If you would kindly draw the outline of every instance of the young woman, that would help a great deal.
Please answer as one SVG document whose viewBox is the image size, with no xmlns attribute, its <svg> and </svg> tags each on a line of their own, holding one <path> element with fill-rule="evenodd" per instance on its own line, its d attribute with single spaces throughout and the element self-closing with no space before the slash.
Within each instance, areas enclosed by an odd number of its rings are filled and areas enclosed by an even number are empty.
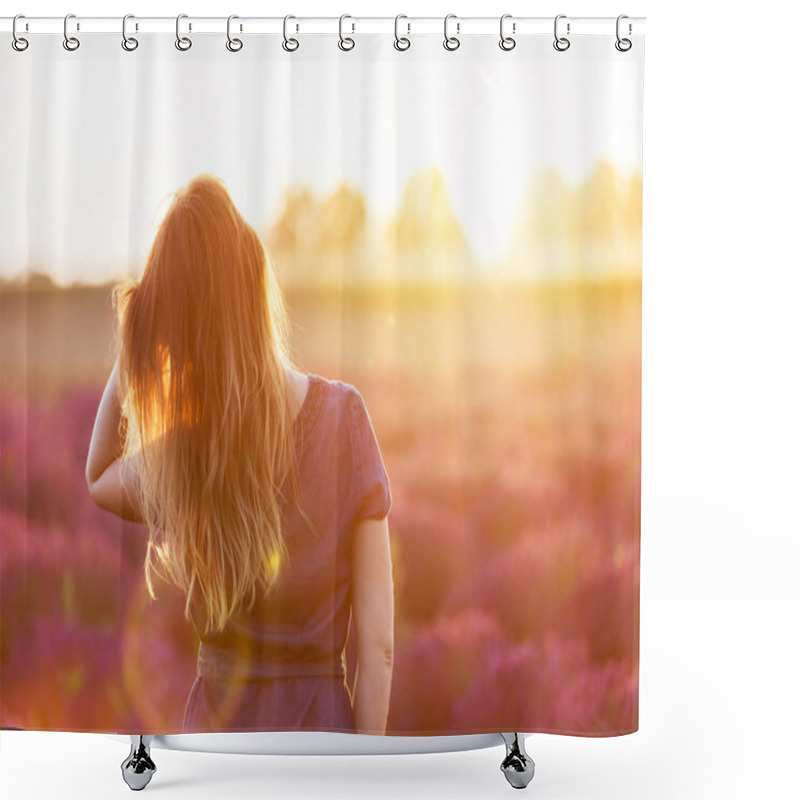
<svg viewBox="0 0 800 800">
<path fill-rule="evenodd" d="M 150 531 L 144 575 L 152 598 L 151 569 L 187 592 L 185 611 L 200 637 L 196 679 L 186 704 L 183 732 L 321 730 L 385 734 L 393 657 L 393 589 L 387 516 L 391 503 L 390 486 L 364 399 L 353 385 L 296 370 L 288 358 L 288 324 L 283 300 L 258 235 L 238 212 L 221 180 L 203 173 L 177 192 L 158 231 L 140 281 L 127 279 L 114 288 L 113 299 L 118 321 L 118 356 L 97 411 L 85 472 L 90 493 L 99 506 L 126 519 L 145 523 Z M 358 662 L 352 697 L 345 681 L 343 652 L 352 611 Z"/>
</svg>

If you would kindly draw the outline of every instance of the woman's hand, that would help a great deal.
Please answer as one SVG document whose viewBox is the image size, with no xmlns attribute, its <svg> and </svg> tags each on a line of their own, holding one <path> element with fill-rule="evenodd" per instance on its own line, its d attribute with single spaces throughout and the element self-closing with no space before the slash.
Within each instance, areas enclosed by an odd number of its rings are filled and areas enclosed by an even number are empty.
<svg viewBox="0 0 800 800">
<path fill-rule="evenodd" d="M 119 463 L 126 437 L 126 426 L 121 414 L 119 394 L 119 359 L 117 359 L 105 388 L 94 424 L 86 465 L 86 479 L 91 497 L 98 506 L 125 519 L 136 522 L 144 522 L 136 497 L 135 487 L 126 484 L 127 479 L 123 479 Z"/>
</svg>

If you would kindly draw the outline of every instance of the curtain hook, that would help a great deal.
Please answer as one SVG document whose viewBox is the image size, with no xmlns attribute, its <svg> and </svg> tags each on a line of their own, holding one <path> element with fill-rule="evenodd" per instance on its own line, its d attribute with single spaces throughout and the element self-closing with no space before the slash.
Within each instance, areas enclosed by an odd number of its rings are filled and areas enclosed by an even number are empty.
<svg viewBox="0 0 800 800">
<path fill-rule="evenodd" d="M 127 14 L 123 17 L 122 26 L 122 40 L 121 44 L 122 48 L 129 52 L 137 49 L 139 42 L 135 37 L 128 36 L 126 27 L 128 18 L 134 18 L 134 14 Z M 138 23 L 136 26 L 136 30 L 138 30 Z"/>
<path fill-rule="evenodd" d="M 394 47 L 400 51 L 406 51 L 411 45 L 410 39 L 407 37 L 399 37 L 399 22 L 400 18 L 407 18 L 406 14 L 398 14 L 395 19 L 395 24 L 394 28 L 395 32 L 395 36 Z M 408 32 L 410 35 L 410 23 L 407 23 Z"/>
<path fill-rule="evenodd" d="M 176 40 L 175 44 L 176 48 L 182 51 L 185 51 L 191 48 L 192 44 L 192 40 L 188 37 L 182 36 L 180 32 L 180 20 L 189 16 L 185 14 L 179 14 L 176 19 Z M 191 23 L 188 28 L 191 32 Z"/>
<path fill-rule="evenodd" d="M 500 19 L 500 38 L 499 47 L 505 51 L 511 51 L 516 45 L 516 41 L 512 37 L 504 35 L 504 22 L 506 18 L 512 18 L 511 14 L 507 13 L 502 15 Z M 515 23 L 512 23 L 512 32 L 516 33 Z"/>
<path fill-rule="evenodd" d="M 16 51 L 21 52 L 27 49 L 29 45 L 29 43 L 27 39 L 18 35 L 17 30 L 17 19 L 25 18 L 23 14 L 18 14 L 13 18 L 12 29 L 12 46 Z"/>
<path fill-rule="evenodd" d="M 460 45 L 460 41 L 456 36 L 452 37 L 448 36 L 448 20 L 451 18 L 456 18 L 456 14 L 447 14 L 444 20 L 444 40 L 443 45 L 447 50 L 452 51 L 456 50 Z M 457 21 L 456 31 L 460 34 L 460 23 Z"/>
<path fill-rule="evenodd" d="M 620 24 L 622 19 L 628 19 L 628 15 L 621 15 L 617 17 L 616 24 L 616 39 L 615 46 L 618 51 L 622 52 L 626 52 L 631 49 L 632 43 L 630 39 L 620 37 Z M 628 22 L 628 33 L 632 34 L 632 25 Z"/>
<path fill-rule="evenodd" d="M 64 22 L 64 38 L 63 45 L 66 50 L 73 51 L 77 49 L 80 45 L 79 39 L 73 36 L 69 36 L 68 31 L 68 20 L 77 16 L 72 13 L 65 15 Z M 79 30 L 79 24 L 75 29 Z"/>
<path fill-rule="evenodd" d="M 555 39 L 553 45 L 555 49 L 561 52 L 566 51 L 570 46 L 570 41 L 565 37 L 560 37 L 558 31 L 558 20 L 567 18 L 565 14 L 560 14 L 555 17 L 554 26 L 554 35 Z M 570 32 L 570 23 L 567 21 L 566 30 L 568 35 Z"/>
<path fill-rule="evenodd" d="M 298 39 L 293 37 L 287 39 L 287 23 L 289 19 L 296 19 L 295 15 L 287 15 L 284 17 L 283 28 L 283 40 L 282 45 L 284 50 L 291 52 L 297 50 L 299 43 Z M 299 25 L 296 25 L 296 30 L 299 31 Z"/>
<path fill-rule="evenodd" d="M 229 15 L 227 22 L 227 37 L 226 46 L 229 51 L 233 52 L 237 52 L 242 49 L 243 43 L 241 39 L 231 37 L 231 21 L 234 19 L 239 19 L 238 15 Z M 241 32 L 241 25 L 240 30 Z"/>
<path fill-rule="evenodd" d="M 345 51 L 348 51 L 353 49 L 355 45 L 354 39 L 350 37 L 343 37 L 342 27 L 343 21 L 346 17 L 352 19 L 351 15 L 347 14 L 343 14 L 339 19 L 339 40 L 338 44 L 339 48 Z M 355 23 L 352 23 L 352 32 L 355 32 Z M 350 43 L 345 47 L 345 42 Z"/>
</svg>

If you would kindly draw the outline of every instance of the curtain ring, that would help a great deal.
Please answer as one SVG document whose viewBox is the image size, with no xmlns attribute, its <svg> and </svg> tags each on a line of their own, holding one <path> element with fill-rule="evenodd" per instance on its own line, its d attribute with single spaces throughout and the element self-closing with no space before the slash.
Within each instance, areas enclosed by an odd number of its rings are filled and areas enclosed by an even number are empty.
<svg viewBox="0 0 800 800">
<path fill-rule="evenodd" d="M 448 29 L 448 20 L 451 18 L 456 18 L 456 14 L 447 14 L 444 20 L 444 40 L 443 45 L 447 50 L 452 51 L 457 50 L 460 45 L 460 41 L 456 36 L 452 37 L 448 36 L 447 27 Z M 457 34 L 460 30 L 460 23 L 457 23 Z"/>
<path fill-rule="evenodd" d="M 342 26 L 343 21 L 346 17 L 352 19 L 351 15 L 347 14 L 343 14 L 339 20 L 339 40 L 338 45 L 341 50 L 346 51 L 352 50 L 355 45 L 354 39 L 350 37 L 343 37 Z M 352 23 L 352 32 L 355 32 L 355 23 Z M 348 46 L 345 46 L 345 42 L 347 42 Z"/>
<path fill-rule="evenodd" d="M 621 15 L 617 17 L 616 24 L 616 39 L 615 46 L 618 51 L 622 52 L 626 52 L 631 49 L 632 43 L 630 39 L 620 37 L 620 23 L 622 19 L 628 19 L 628 15 Z M 630 35 L 632 29 L 630 23 L 628 26 Z"/>
<path fill-rule="evenodd" d="M 406 51 L 411 45 L 410 39 L 406 37 L 399 37 L 399 22 L 400 18 L 407 18 L 406 14 L 398 14 L 395 19 L 395 34 L 394 47 L 400 51 Z M 410 23 L 407 23 L 408 33 L 410 33 Z"/>
<path fill-rule="evenodd" d="M 123 17 L 122 28 L 122 40 L 121 45 L 123 49 L 130 52 L 138 48 L 139 42 L 135 37 L 131 37 L 127 35 L 126 25 L 129 18 L 134 18 L 134 14 L 127 14 Z"/>
<path fill-rule="evenodd" d="M 80 40 L 68 34 L 68 20 L 77 16 L 71 13 L 65 16 L 64 21 L 64 38 L 63 45 L 66 50 L 73 51 L 77 49 L 80 45 Z"/>
<path fill-rule="evenodd" d="M 297 50 L 299 43 L 298 39 L 293 37 L 287 39 L 287 23 L 289 19 L 296 19 L 295 15 L 287 15 L 284 17 L 283 28 L 283 39 L 282 46 L 284 50 L 291 52 Z M 299 30 L 299 25 L 297 29 Z"/>
<path fill-rule="evenodd" d="M 243 43 L 241 39 L 231 37 L 231 21 L 234 19 L 239 19 L 238 15 L 229 15 L 227 22 L 227 36 L 226 47 L 231 52 L 237 52 L 242 49 Z"/>
<path fill-rule="evenodd" d="M 566 51 L 570 46 L 570 41 L 565 37 L 560 37 L 558 33 L 558 23 L 559 19 L 566 19 L 566 15 L 560 14 L 555 17 L 554 26 L 554 35 L 555 39 L 553 45 L 555 49 L 561 52 Z M 568 35 L 570 32 L 570 23 L 567 21 L 566 31 Z"/>
<path fill-rule="evenodd" d="M 182 51 L 185 51 L 191 48 L 192 44 L 192 40 L 188 37 L 182 36 L 180 33 L 180 20 L 189 16 L 186 14 L 179 14 L 176 19 L 176 40 L 175 44 L 176 48 Z"/>
<path fill-rule="evenodd" d="M 17 34 L 17 20 L 21 18 L 25 18 L 23 14 L 18 14 L 13 18 L 12 29 L 12 46 L 16 51 L 21 52 L 27 49 L 29 45 L 28 39 L 21 37 Z"/>
<path fill-rule="evenodd" d="M 516 45 L 516 41 L 512 37 L 504 35 L 504 19 L 513 17 L 509 13 L 502 15 L 500 22 L 500 38 L 499 47 L 505 51 L 511 51 Z M 512 28 L 513 33 L 515 31 L 515 22 Z"/>
</svg>

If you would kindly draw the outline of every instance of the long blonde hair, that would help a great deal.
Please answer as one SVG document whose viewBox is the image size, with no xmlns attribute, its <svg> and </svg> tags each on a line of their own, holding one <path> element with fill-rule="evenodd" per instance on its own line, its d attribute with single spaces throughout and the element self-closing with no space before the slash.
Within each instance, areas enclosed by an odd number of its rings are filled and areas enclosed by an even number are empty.
<svg viewBox="0 0 800 800">
<path fill-rule="evenodd" d="M 189 619 L 194 591 L 199 592 L 205 617 L 204 633 L 221 630 L 247 597 L 251 608 L 260 587 L 268 594 L 289 557 L 281 525 L 282 488 L 287 477 L 296 498 L 297 486 L 293 423 L 284 364 L 290 366 L 287 316 L 284 301 L 259 237 L 235 207 L 224 184 L 214 175 L 200 174 L 177 191 L 158 230 L 140 280 L 126 278 L 113 288 L 112 299 L 117 318 L 121 409 L 127 436 L 121 465 L 130 472 L 149 532 L 145 574 L 149 595 L 155 600 L 150 570 L 186 591 L 185 616 Z"/>
</svg>

